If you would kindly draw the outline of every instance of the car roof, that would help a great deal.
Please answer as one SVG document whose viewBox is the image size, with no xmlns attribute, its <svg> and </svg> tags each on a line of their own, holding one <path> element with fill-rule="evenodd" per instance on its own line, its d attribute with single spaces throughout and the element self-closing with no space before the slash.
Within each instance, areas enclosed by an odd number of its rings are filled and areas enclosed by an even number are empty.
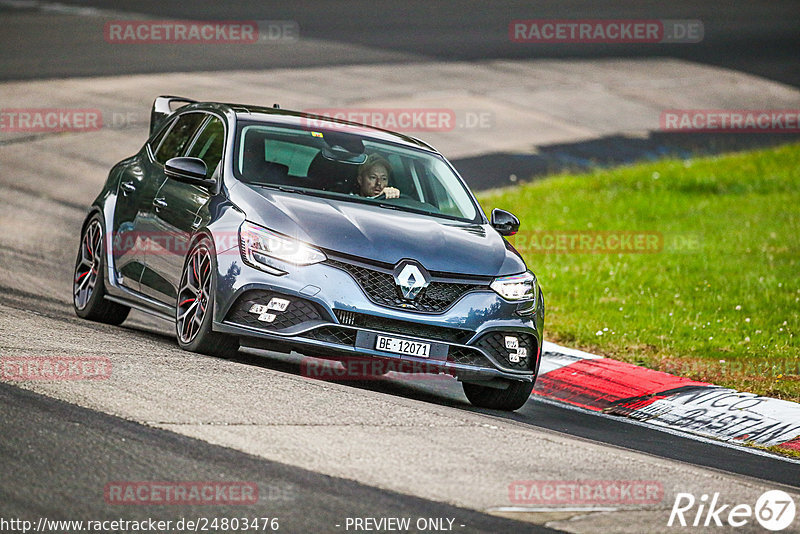
<svg viewBox="0 0 800 534">
<path fill-rule="evenodd" d="M 238 120 L 254 121 L 306 129 L 335 130 L 359 135 L 364 138 L 379 141 L 384 141 L 439 154 L 437 150 L 423 141 L 413 137 L 396 132 L 354 122 L 287 109 L 229 103 L 199 102 L 185 107 L 190 108 L 213 109 L 219 111 L 232 111 Z"/>
</svg>

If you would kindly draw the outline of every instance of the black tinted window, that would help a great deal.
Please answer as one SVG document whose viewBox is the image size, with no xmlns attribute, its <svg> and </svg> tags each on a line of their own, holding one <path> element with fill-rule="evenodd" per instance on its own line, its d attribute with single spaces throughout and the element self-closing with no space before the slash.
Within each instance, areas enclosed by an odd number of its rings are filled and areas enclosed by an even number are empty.
<svg viewBox="0 0 800 534">
<path fill-rule="evenodd" d="M 161 141 L 169 130 L 171 126 L 171 122 L 166 122 L 168 123 L 162 125 L 158 132 L 149 143 L 152 152 L 155 153 Z"/>
<path fill-rule="evenodd" d="M 224 126 L 221 120 L 213 116 L 205 125 L 202 131 L 187 154 L 187 156 L 200 158 L 205 162 L 209 173 L 213 172 L 221 159 L 224 140 Z"/>
<path fill-rule="evenodd" d="M 180 116 L 174 125 L 164 139 L 155 156 L 156 161 L 163 164 L 170 159 L 181 155 L 186 145 L 191 138 L 206 115 L 202 113 L 191 113 Z"/>
</svg>

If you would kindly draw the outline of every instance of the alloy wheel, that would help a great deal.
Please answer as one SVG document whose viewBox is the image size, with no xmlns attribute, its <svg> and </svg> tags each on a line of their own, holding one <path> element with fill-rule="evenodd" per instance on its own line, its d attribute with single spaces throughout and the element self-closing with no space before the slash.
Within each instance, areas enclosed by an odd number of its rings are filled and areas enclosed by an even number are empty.
<svg viewBox="0 0 800 534">
<path fill-rule="evenodd" d="M 201 245 L 194 249 L 186 265 L 178 295 L 177 318 L 177 330 L 182 343 L 191 343 L 199 332 L 206 314 L 210 297 L 212 277 L 211 260 L 209 252 L 205 246 Z"/>
<path fill-rule="evenodd" d="M 79 256 L 79 260 L 76 265 L 73 288 L 75 307 L 82 311 L 87 305 L 95 289 L 102 262 L 102 245 L 103 233 L 99 220 L 92 220 L 87 227 L 82 239 Z"/>
</svg>

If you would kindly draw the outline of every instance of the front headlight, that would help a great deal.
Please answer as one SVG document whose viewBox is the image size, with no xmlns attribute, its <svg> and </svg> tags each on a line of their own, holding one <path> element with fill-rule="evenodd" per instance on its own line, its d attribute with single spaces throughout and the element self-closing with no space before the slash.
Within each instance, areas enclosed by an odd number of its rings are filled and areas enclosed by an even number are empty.
<svg viewBox="0 0 800 534">
<path fill-rule="evenodd" d="M 520 274 L 497 278 L 491 283 L 490 287 L 497 293 L 504 298 L 513 301 L 535 299 L 536 277 L 532 272 L 527 271 Z"/>
<path fill-rule="evenodd" d="M 246 221 L 239 228 L 240 250 L 244 262 L 251 266 L 273 272 L 276 268 L 268 258 L 273 258 L 296 265 L 309 265 L 323 261 L 327 258 L 323 252 L 311 246 L 289 237 L 281 235 Z"/>
</svg>

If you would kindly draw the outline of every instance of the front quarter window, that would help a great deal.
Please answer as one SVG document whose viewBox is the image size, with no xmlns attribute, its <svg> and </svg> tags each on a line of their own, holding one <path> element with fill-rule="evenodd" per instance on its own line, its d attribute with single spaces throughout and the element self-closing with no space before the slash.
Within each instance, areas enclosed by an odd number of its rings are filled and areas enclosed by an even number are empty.
<svg viewBox="0 0 800 534">
<path fill-rule="evenodd" d="M 196 157 L 204 161 L 209 172 L 213 172 L 221 160 L 224 141 L 225 131 L 223 123 L 219 118 L 212 116 L 203 128 L 186 155 L 189 157 Z"/>
<path fill-rule="evenodd" d="M 442 213 L 471 220 L 476 217 L 476 209 L 467 192 L 443 160 L 436 158 L 431 158 L 426 161 L 421 173 L 421 181 L 430 185 L 430 196 L 432 200 Z"/>
<path fill-rule="evenodd" d="M 204 113 L 195 112 L 193 113 L 187 113 L 179 117 L 163 140 L 155 155 L 155 160 L 163 165 L 168 160 L 174 157 L 181 156 L 184 149 L 191 138 L 205 117 Z"/>
</svg>

